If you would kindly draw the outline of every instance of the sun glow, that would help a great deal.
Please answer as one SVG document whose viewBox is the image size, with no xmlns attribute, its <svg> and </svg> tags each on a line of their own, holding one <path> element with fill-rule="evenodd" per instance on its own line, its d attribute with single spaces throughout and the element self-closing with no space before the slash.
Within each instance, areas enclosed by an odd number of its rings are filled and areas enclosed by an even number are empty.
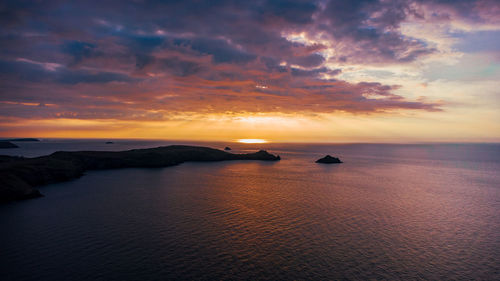
<svg viewBox="0 0 500 281">
<path fill-rule="evenodd" d="M 249 143 L 247 144 L 254 143 L 266 143 L 269 141 L 262 139 L 238 139 L 237 142 L 244 143 Z"/>
</svg>

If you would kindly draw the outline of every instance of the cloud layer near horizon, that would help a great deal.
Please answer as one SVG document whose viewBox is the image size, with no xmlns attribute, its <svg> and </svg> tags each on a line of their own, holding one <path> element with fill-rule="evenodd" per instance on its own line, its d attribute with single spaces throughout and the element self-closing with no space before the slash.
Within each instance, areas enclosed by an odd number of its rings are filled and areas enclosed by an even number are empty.
<svg viewBox="0 0 500 281">
<path fill-rule="evenodd" d="M 402 86 L 374 81 L 350 81 L 340 76 L 350 65 L 381 67 L 412 64 L 442 51 L 439 46 L 401 32 L 403 23 L 423 21 L 436 23 L 451 22 L 468 26 L 498 26 L 500 6 L 495 0 L 461 1 L 429 0 L 408 1 L 404 0 L 388 1 L 362 0 L 352 1 L 184 1 L 71 1 L 3 1 L 0 5 L 0 85 L 0 116 L 4 118 L 56 118 L 146 120 L 172 120 L 183 114 L 284 113 L 374 113 L 404 110 L 441 111 L 444 101 L 414 93 L 412 99 L 396 92 Z"/>
</svg>

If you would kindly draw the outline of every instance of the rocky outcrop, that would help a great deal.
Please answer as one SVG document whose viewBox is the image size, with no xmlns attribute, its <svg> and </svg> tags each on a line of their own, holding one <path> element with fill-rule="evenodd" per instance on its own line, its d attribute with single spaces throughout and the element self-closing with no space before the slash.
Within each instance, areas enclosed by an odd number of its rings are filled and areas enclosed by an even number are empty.
<svg viewBox="0 0 500 281">
<path fill-rule="evenodd" d="M 0 141 L 0 149 L 14 148 L 18 148 L 18 146 L 8 141 Z"/>
<path fill-rule="evenodd" d="M 186 146 L 175 145 L 162 147 L 114 152 L 108 151 L 100 151 L 56 152 L 50 155 L 34 158 L 29 158 L 5 156 L 0 156 L 0 203 L 42 196 L 35 187 L 47 184 L 66 181 L 82 176 L 86 170 L 95 170 L 140 167 L 163 167 L 175 165 L 190 161 L 193 162 L 241 160 L 252 160 L 275 161 L 280 160 L 279 156 L 273 155 L 263 150 L 255 153 L 243 154 L 234 154 L 219 150 L 206 147 Z"/>
<path fill-rule="evenodd" d="M 331 155 L 328 155 L 324 157 L 315 161 L 317 163 L 330 164 L 334 164 L 343 163 L 339 158 L 330 156 Z"/>
<path fill-rule="evenodd" d="M 229 151 L 232 150 L 230 147 L 226 146 L 224 149 L 225 151 Z"/>
</svg>

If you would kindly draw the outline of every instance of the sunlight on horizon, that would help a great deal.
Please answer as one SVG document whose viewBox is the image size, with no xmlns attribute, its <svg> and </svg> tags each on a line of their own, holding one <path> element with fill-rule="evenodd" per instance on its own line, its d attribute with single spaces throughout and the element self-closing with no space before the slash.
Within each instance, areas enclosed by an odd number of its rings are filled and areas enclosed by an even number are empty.
<svg viewBox="0 0 500 281">
<path fill-rule="evenodd" d="M 268 143 L 268 141 L 263 139 L 238 139 L 237 142 L 242 143 L 252 144 L 253 143 Z"/>
</svg>

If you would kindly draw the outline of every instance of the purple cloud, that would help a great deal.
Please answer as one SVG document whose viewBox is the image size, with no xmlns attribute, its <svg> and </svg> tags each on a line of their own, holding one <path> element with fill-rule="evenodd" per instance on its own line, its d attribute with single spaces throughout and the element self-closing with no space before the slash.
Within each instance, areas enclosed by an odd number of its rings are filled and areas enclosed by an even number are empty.
<svg viewBox="0 0 500 281">
<path fill-rule="evenodd" d="M 102 1 L 97 5 L 91 1 L 61 2 L 3 1 L 0 5 L 0 83 L 3 90 L 0 94 L 1 115 L 25 117 L 71 116 L 79 118 L 166 118 L 169 112 L 207 110 L 213 112 L 239 111 L 296 112 L 336 112 L 368 113 L 405 109 L 440 111 L 441 102 L 412 101 L 395 94 L 396 87 L 374 83 L 352 83 L 331 79 L 343 70 L 330 65 L 352 62 L 362 64 L 406 64 L 437 51 L 425 42 L 402 35 L 400 25 L 409 17 L 427 17 L 416 6 L 440 7 L 442 17 L 449 15 L 469 21 L 484 22 L 495 21 L 500 9 L 498 2 L 486 0 L 470 1 L 407 0 L 387 1 L 366 0 L 344 1 L 219 1 Z M 287 38 L 287 34 L 321 35 L 332 46 Z M 22 104 L 26 102 L 55 105 L 38 107 Z M 337 52 L 330 56 L 324 52 L 331 47 Z M 30 111 L 21 110 L 28 106 Z"/>
</svg>

